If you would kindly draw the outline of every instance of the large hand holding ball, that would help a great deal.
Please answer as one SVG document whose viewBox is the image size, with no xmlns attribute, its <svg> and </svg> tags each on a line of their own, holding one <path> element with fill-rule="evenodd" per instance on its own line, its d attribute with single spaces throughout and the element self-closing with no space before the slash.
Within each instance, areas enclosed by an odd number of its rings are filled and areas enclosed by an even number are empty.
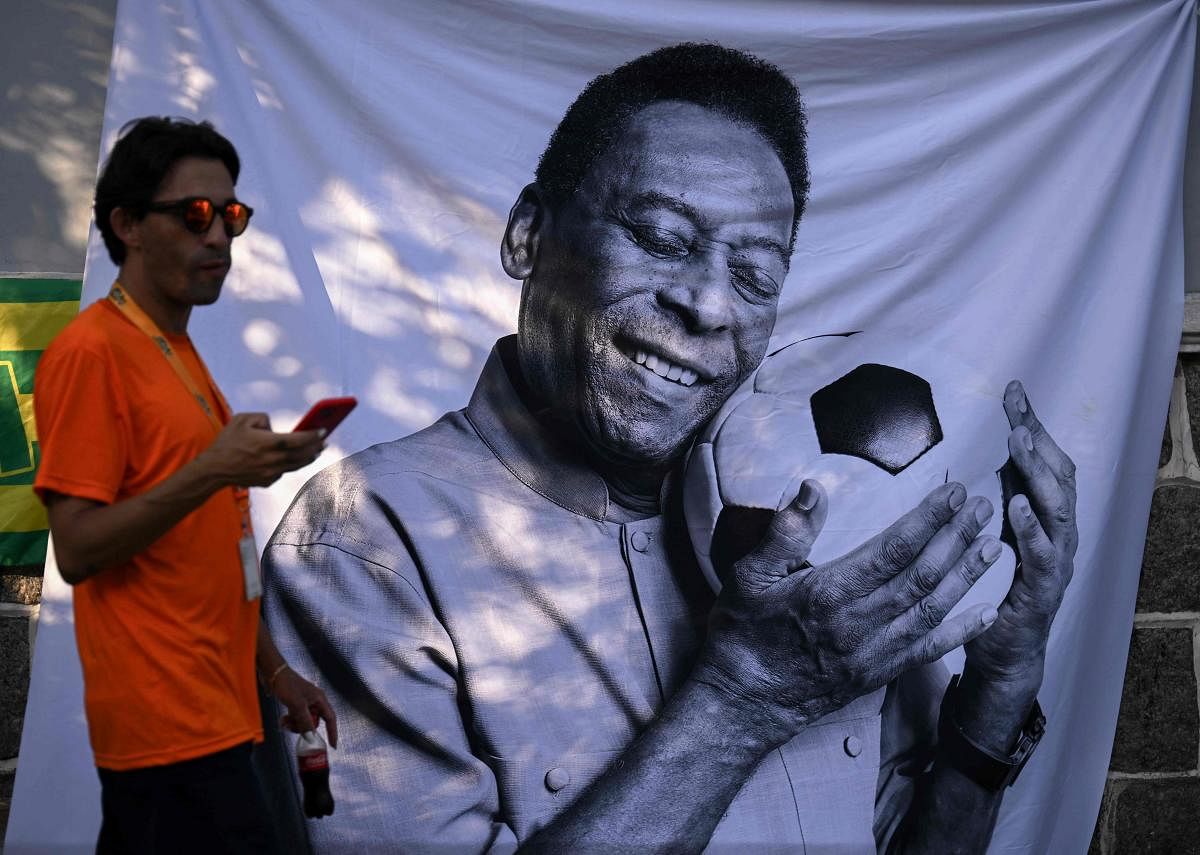
<svg viewBox="0 0 1200 855">
<path fill-rule="evenodd" d="M 988 497 L 997 509 L 987 531 L 1000 535 L 1002 498 L 998 473 L 1007 458 L 1007 426 L 999 399 L 1004 385 L 992 390 L 990 380 L 940 349 L 923 349 L 908 338 L 883 331 L 806 338 L 767 357 L 753 377 L 727 402 L 697 440 L 688 460 L 684 484 L 685 514 L 696 555 L 709 583 L 717 590 L 734 562 L 759 543 L 774 512 L 791 502 L 804 478 L 817 479 L 828 494 L 828 518 L 808 560 L 815 565 L 841 556 L 882 531 L 937 486 L 953 479 L 964 483 L 969 493 Z M 954 611 L 977 602 L 1000 603 L 1009 587 L 1015 562 L 1009 549 Z"/>
</svg>

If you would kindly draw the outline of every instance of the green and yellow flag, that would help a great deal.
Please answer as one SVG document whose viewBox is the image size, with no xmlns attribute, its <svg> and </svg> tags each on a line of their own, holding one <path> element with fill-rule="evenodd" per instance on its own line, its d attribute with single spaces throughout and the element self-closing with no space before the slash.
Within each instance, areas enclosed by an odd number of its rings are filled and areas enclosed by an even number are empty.
<svg viewBox="0 0 1200 855">
<path fill-rule="evenodd" d="M 35 368 L 42 353 L 53 337 L 79 312 L 82 282 L 77 279 L 20 277 L 0 275 L 0 566 L 23 566 L 41 564 L 45 560 L 48 524 L 44 509 L 32 490 L 39 454 L 33 407 L 33 384 Z"/>
</svg>

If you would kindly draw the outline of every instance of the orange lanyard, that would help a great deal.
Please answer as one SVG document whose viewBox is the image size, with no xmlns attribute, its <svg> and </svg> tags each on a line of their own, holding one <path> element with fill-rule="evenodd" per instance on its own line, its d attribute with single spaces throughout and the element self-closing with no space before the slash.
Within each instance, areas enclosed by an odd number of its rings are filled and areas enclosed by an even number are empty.
<svg viewBox="0 0 1200 855">
<path fill-rule="evenodd" d="M 232 415 L 230 407 L 213 380 L 202 360 L 197 356 L 207 386 L 221 413 L 214 413 L 208 399 L 203 393 L 192 374 L 154 322 L 117 281 L 113 284 L 107 299 L 131 322 L 154 341 L 158 348 L 211 423 L 215 432 L 219 434 Z M 234 496 L 241 520 L 244 535 L 252 534 L 249 490 L 244 487 L 234 487 Z"/>
</svg>

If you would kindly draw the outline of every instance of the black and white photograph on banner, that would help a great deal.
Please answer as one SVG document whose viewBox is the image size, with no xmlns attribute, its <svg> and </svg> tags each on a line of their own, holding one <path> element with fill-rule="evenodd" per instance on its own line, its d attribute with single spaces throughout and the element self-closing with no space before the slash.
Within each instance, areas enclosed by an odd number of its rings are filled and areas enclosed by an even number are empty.
<svg viewBox="0 0 1200 855">
<path fill-rule="evenodd" d="M 811 565 L 829 510 L 847 499 L 834 478 L 787 459 L 804 430 L 761 431 L 774 413 L 755 397 L 742 442 L 754 446 L 746 458 L 721 469 L 699 465 L 692 484 L 678 471 L 698 432 L 763 361 L 809 188 L 800 93 L 781 71 L 748 54 L 711 44 L 684 43 L 654 51 L 592 81 L 566 113 L 510 214 L 499 252 L 506 274 L 522 283 L 517 333 L 497 341 L 468 405 L 425 430 L 349 457 L 307 484 L 265 550 L 268 616 L 289 660 L 321 673 L 342 704 L 342 726 L 357 746 L 338 758 L 341 784 L 355 806 L 309 827 L 317 848 L 360 848 L 385 839 L 409 847 L 456 845 L 467 851 L 522 844 L 553 851 L 632 848 L 889 847 L 893 833 L 919 849 L 984 848 L 1001 796 L 1043 731 L 1036 704 L 1049 629 L 1071 575 L 1075 548 L 1074 465 L 1040 424 L 1018 382 L 1002 390 L 1020 491 L 1012 501 L 1022 563 L 998 611 L 987 604 L 942 620 L 1002 551 L 999 539 L 981 534 L 995 507 L 945 477 L 925 496 L 890 495 L 873 517 L 859 502 L 852 516 L 859 534 Z M 897 377 L 839 391 L 876 364 L 854 358 L 846 375 L 820 390 L 819 374 L 794 364 L 777 401 L 831 391 L 843 401 L 822 411 L 829 428 L 817 456 L 853 455 L 894 478 L 942 437 L 926 380 L 923 399 Z M 741 480 L 776 480 L 761 508 L 778 511 L 733 561 L 714 600 L 689 552 L 679 493 L 728 493 Z M 948 681 L 918 670 L 968 642 L 963 684 L 947 697 L 941 739 L 933 715 Z M 721 439 L 746 417 L 740 407 L 719 425 Z"/>
<path fill-rule="evenodd" d="M 96 205 L 81 306 L 132 337 L 122 318 L 210 373 L 211 407 L 193 390 L 219 437 L 198 462 L 261 446 L 257 464 L 225 479 L 242 515 L 228 541 L 239 626 L 257 629 L 256 644 L 237 634 L 230 694 L 248 718 L 184 747 L 112 711 L 122 694 L 168 698 L 171 668 L 136 661 L 164 647 L 156 617 L 129 620 L 129 644 L 107 644 L 93 627 L 118 596 L 116 574 L 83 565 L 56 493 L 118 507 L 127 487 L 102 495 L 75 487 L 54 436 L 71 436 L 69 408 L 47 418 L 43 474 L 60 577 L 48 571 L 8 843 L 13 852 L 115 844 L 120 787 L 163 765 L 250 741 L 265 823 L 250 851 L 1085 852 L 1092 840 L 1112 750 L 1142 552 L 1183 313 L 1182 178 L 1195 37 L 1193 2 L 768 4 L 374 3 L 121 2 L 118 7 Z M 144 204 L 102 190 L 146 130 L 204 140 L 172 151 Z M 189 240 L 216 289 L 179 291 L 168 274 Z M 152 305 L 158 294 L 182 306 L 187 336 Z M 181 612 L 168 640 L 205 623 Z M 83 808 L 51 824 L 65 793 Z M 123 481 L 154 482 L 130 461 Z"/>
</svg>

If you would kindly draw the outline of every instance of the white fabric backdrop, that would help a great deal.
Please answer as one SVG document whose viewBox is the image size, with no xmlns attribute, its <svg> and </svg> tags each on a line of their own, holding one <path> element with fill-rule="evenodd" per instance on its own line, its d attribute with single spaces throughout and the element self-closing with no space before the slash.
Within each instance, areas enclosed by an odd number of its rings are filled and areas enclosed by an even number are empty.
<svg viewBox="0 0 1200 855">
<path fill-rule="evenodd" d="M 193 315 L 192 335 L 237 410 L 264 409 L 285 429 L 315 398 L 355 393 L 362 403 L 321 461 L 424 427 L 443 411 L 463 405 L 492 341 L 514 329 L 518 286 L 499 269 L 498 245 L 506 214 L 558 119 L 588 79 L 654 47 L 683 40 L 714 40 L 779 63 L 798 82 L 809 108 L 813 194 L 800 231 L 773 347 L 813 333 L 886 325 L 910 329 L 913 348 L 939 348 L 960 361 L 996 409 L 1007 379 L 1022 377 L 1041 416 L 1079 465 L 1081 538 L 1076 576 L 1055 626 L 1042 699 L 1052 730 L 1005 802 L 993 852 L 1084 852 L 1098 811 L 1118 707 L 1148 509 L 1182 315 L 1182 169 L 1195 30 L 1194 0 L 1000 3 L 594 3 L 536 0 L 485 3 L 265 0 L 120 0 L 104 129 L 104 151 L 128 118 L 153 113 L 209 118 L 236 143 L 245 163 L 238 195 L 257 209 L 252 229 L 240 239 L 221 303 Z M 29 704 L 7 842 L 12 854 L 37 846 L 90 848 L 98 823 L 98 788 L 86 739 L 67 588 L 52 568 L 47 573 Z M 311 469 L 254 496 L 260 546 Z M 93 230 L 85 275 L 84 304 L 102 296 L 115 274 Z"/>
</svg>

